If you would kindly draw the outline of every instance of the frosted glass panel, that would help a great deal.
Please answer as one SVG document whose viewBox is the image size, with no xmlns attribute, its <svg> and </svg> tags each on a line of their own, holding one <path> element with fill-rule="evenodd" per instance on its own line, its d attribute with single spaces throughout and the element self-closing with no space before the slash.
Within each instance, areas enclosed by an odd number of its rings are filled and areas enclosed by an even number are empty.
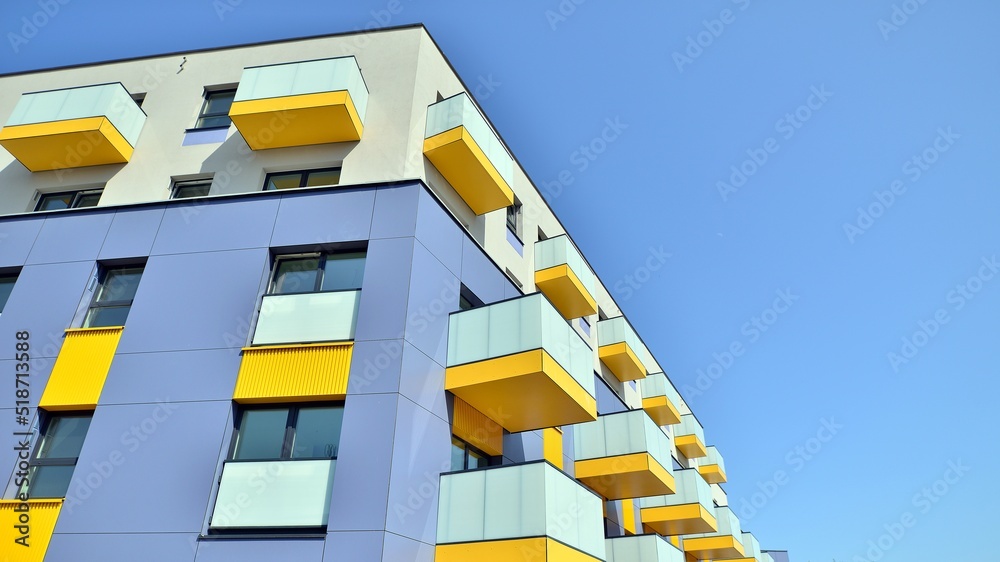
<svg viewBox="0 0 1000 562">
<path fill-rule="evenodd" d="M 253 338 L 253 345 L 353 340 L 356 326 L 360 291 L 340 291 L 334 292 L 281 295 L 269 295 L 264 297 L 260 314 Z"/>
<path fill-rule="evenodd" d="M 623 342 L 627 344 L 637 356 L 642 364 L 649 370 L 656 369 L 655 362 L 648 350 L 639 338 L 632 327 L 623 316 L 614 318 L 598 321 L 598 341 L 600 346 L 610 345 Z"/>
<path fill-rule="evenodd" d="M 729 535 L 733 535 L 739 542 L 743 535 L 738 517 L 735 514 L 729 507 L 720 506 L 714 508 L 714 514 L 718 525 L 717 532 L 711 533 L 692 534 L 687 536 L 696 537 L 707 537 Z"/>
<path fill-rule="evenodd" d="M 710 486 L 696 469 L 675 469 L 673 473 L 676 486 L 676 493 L 671 495 L 640 498 L 640 507 L 653 507 L 695 504 L 700 504 L 710 511 L 713 509 L 712 494 Z"/>
<path fill-rule="evenodd" d="M 106 117 L 134 148 L 146 117 L 121 83 L 115 83 L 26 94 L 21 96 L 6 124 L 8 126 L 49 122 L 94 117 Z"/>
<path fill-rule="evenodd" d="M 651 373 L 639 381 L 642 397 L 647 398 L 661 396 L 665 396 L 676 408 L 680 409 L 682 402 L 679 394 L 663 372 Z"/>
<path fill-rule="evenodd" d="M 607 562 L 685 562 L 684 554 L 662 537 L 655 535 L 642 535 L 606 539 Z"/>
<path fill-rule="evenodd" d="M 725 472 L 725 466 L 721 455 L 715 446 L 710 446 L 706 448 L 707 452 L 707 456 L 698 460 L 698 466 L 713 465 L 717 465 Z"/>
<path fill-rule="evenodd" d="M 744 548 L 746 558 L 756 558 L 759 562 L 761 559 L 761 553 L 759 543 L 755 537 L 750 533 L 744 532 L 742 534 L 742 538 L 741 542 Z"/>
<path fill-rule="evenodd" d="M 694 415 L 691 414 L 681 415 L 681 422 L 675 431 L 675 436 L 690 435 L 695 435 L 704 443 L 704 432 L 702 427 Z"/>
<path fill-rule="evenodd" d="M 463 92 L 457 95 L 428 106 L 425 139 L 463 125 L 508 185 L 513 184 L 513 160 L 499 139 L 468 95 Z"/>
<path fill-rule="evenodd" d="M 348 91 L 360 118 L 364 122 L 368 98 L 368 91 L 355 58 L 350 56 L 338 58 L 265 66 L 244 69 L 235 97 L 234 101 L 242 101 L 318 93 L 341 91 Z"/>
<path fill-rule="evenodd" d="M 577 460 L 592 459 L 647 452 L 663 467 L 669 471 L 672 466 L 671 453 L 672 447 L 670 439 L 643 410 L 634 410 L 600 416 L 596 421 L 573 425 L 575 456 Z"/>
<path fill-rule="evenodd" d="M 441 489 L 439 499 L 439 513 L 437 539 L 437 543 L 480 541 L 484 535 L 485 505 L 485 496 L 484 491 L 486 471 L 475 471 L 441 476 Z"/>
<path fill-rule="evenodd" d="M 304 527 L 323 526 L 327 524 L 332 483 L 335 470 L 335 460 L 227 462 L 224 466 L 218 495 L 212 517 L 211 527 L 215 529 L 265 527 Z"/>
<path fill-rule="evenodd" d="M 593 295 L 595 288 L 595 279 L 593 273 L 577 249 L 565 234 L 537 242 L 534 249 L 535 271 L 541 270 L 561 265 L 568 265 L 573 271 L 587 290 Z"/>
</svg>

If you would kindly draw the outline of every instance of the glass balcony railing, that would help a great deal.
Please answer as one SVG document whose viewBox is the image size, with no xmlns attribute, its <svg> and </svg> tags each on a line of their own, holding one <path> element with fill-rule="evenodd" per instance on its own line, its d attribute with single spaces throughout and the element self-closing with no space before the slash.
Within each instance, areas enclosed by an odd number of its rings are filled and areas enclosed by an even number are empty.
<svg viewBox="0 0 1000 562">
<path fill-rule="evenodd" d="M 714 508 L 717 525 L 717 530 L 713 532 L 694 534 L 684 536 L 682 545 L 685 552 L 700 560 L 731 559 L 744 558 L 745 550 L 741 542 L 743 535 L 738 518 L 728 506 L 718 506 Z"/>
<path fill-rule="evenodd" d="M 704 444 L 704 432 L 700 423 L 693 414 L 681 415 L 681 423 L 674 431 L 674 442 L 677 449 L 686 457 L 690 459 L 705 457 L 707 454 L 707 450 Z"/>
<path fill-rule="evenodd" d="M 775 562 L 774 558 L 772 557 L 770 553 L 764 552 L 762 552 L 760 557 L 757 562 Z"/>
<path fill-rule="evenodd" d="M 595 292 L 595 276 L 577 249 L 565 234 L 536 242 L 534 248 L 535 272 L 535 283 L 537 288 L 544 293 L 566 319 L 594 315 L 597 311 L 596 301 L 593 296 Z"/>
<path fill-rule="evenodd" d="M 428 106 L 423 153 L 477 215 L 514 205 L 513 186 L 513 159 L 500 140 L 469 96 L 464 92 Z"/>
<path fill-rule="evenodd" d="M 546 560 L 589 561 L 605 559 L 604 525 L 601 499 L 549 464 L 541 462 L 503 466 L 442 475 L 439 499 L 436 556 L 437 562 L 454 562 L 470 560 L 516 560 L 529 559 Z"/>
<path fill-rule="evenodd" d="M 98 165 L 127 163 L 131 157 L 147 117 L 121 83 L 114 83 L 23 94 L 0 133 L 0 144 L 28 169 L 33 172 Z"/>
<path fill-rule="evenodd" d="M 482 307 L 453 313 L 450 317 L 446 379 L 446 388 L 511 432 L 518 432 L 596 420 L 596 403 L 593 370 L 593 351 L 541 294 L 536 293 Z"/>
<path fill-rule="evenodd" d="M 759 543 L 752 533 L 747 532 L 743 532 L 742 535 L 741 543 L 744 549 L 744 556 L 741 562 L 763 562 L 763 554 L 760 549 Z"/>
<path fill-rule="evenodd" d="M 210 529 L 297 528 L 326 527 L 328 519 L 329 506 L 336 461 L 331 459 L 317 460 L 249 461 L 229 461 L 224 464 L 219 490 L 210 525 Z"/>
<path fill-rule="evenodd" d="M 680 409 L 682 402 L 679 394 L 663 372 L 649 374 L 644 378 L 640 380 L 640 386 L 643 408 L 658 425 L 662 426 L 679 424 L 681 420 Z"/>
<path fill-rule="evenodd" d="M 717 529 L 711 488 L 694 468 L 673 471 L 676 494 L 642 498 L 640 502 L 642 522 L 660 534 L 666 536 L 673 536 L 699 532 L 711 532 Z"/>
<path fill-rule="evenodd" d="M 647 374 L 646 365 L 651 364 L 651 358 L 648 351 L 626 319 L 622 316 L 598 322 L 598 331 L 599 353 L 600 359 L 620 381 L 625 382 L 644 378 Z"/>
<path fill-rule="evenodd" d="M 674 493 L 675 485 L 672 473 L 672 449 L 670 439 L 648 416 L 643 410 L 633 410 L 619 413 L 600 416 L 596 421 L 573 426 L 576 478 L 602 496 L 612 500 L 670 494 Z"/>
<path fill-rule="evenodd" d="M 708 446 L 706 449 L 706 456 L 698 460 L 698 470 L 708 483 L 714 484 L 725 483 L 727 480 L 723 458 L 715 446 Z"/>
<path fill-rule="evenodd" d="M 685 562 L 684 554 L 662 537 L 652 534 L 646 535 L 628 536 L 606 539 L 607 562 Z"/>
<path fill-rule="evenodd" d="M 360 140 L 363 130 L 369 93 L 356 60 L 353 56 L 253 67 L 244 69 L 229 115 L 252 150 L 321 144 Z"/>
<path fill-rule="evenodd" d="M 253 345 L 274 345 L 279 344 L 342 341 L 354 340 L 361 290 L 275 295 L 264 295 L 259 317 L 252 341 Z"/>
</svg>

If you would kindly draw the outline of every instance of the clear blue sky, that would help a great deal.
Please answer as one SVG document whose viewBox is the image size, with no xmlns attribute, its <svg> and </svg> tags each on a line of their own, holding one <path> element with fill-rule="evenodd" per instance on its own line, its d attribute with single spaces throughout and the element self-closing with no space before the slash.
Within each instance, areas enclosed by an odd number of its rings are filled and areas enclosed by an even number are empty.
<svg viewBox="0 0 1000 562">
<path fill-rule="evenodd" d="M 874 555 L 888 561 L 923 562 L 997 557 L 987 541 L 995 535 L 999 430 L 997 420 L 1000 276 L 984 264 L 1000 253 L 1000 194 L 997 190 L 1000 4 L 986 0 L 852 0 L 821 2 L 744 0 L 607 2 L 596 0 L 476 3 L 399 1 L 400 12 L 385 19 L 388 0 L 344 2 L 243 0 L 147 2 L 61 0 L 58 12 L 25 43 L 13 37 L 40 8 L 34 1 L 8 1 L 0 9 L 0 73 L 224 45 L 361 29 L 370 25 L 424 22 L 470 87 L 485 81 L 479 100 L 537 185 L 549 185 L 551 203 L 599 274 L 693 407 L 728 463 L 730 503 L 766 548 L 788 548 L 795 561 L 851 561 Z M 659 248 L 672 255 L 654 272 L 643 265 Z M 597 141 L 609 121 L 620 123 L 614 142 Z"/>
</svg>

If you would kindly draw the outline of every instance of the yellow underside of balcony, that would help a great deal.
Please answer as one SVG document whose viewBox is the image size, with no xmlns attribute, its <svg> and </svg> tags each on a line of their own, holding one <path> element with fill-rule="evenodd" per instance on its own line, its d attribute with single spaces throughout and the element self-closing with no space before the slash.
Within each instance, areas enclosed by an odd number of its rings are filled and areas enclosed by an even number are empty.
<svg viewBox="0 0 1000 562">
<path fill-rule="evenodd" d="M 496 168 L 463 125 L 424 139 L 423 153 L 459 194 L 474 212 L 479 215 L 514 205 L 514 196 L 512 190 Z"/>
<path fill-rule="evenodd" d="M 30 500 L 23 502 L 12 500 L 0 500 L 0 518 L 5 522 L 0 527 L 0 559 L 21 562 L 42 562 L 51 539 L 64 499 Z M 23 536 L 15 526 L 21 524 L 18 518 L 25 513 L 22 508 L 27 504 L 28 530 L 27 546 L 14 542 Z"/>
<path fill-rule="evenodd" d="M 305 401 L 338 400 L 346 397 L 349 373 L 353 348 L 353 343 L 328 344 L 320 344 L 252 347 L 244 349 L 233 400 L 243 404 Z"/>
<path fill-rule="evenodd" d="M 579 460 L 575 462 L 575 478 L 606 499 L 615 500 L 674 494 L 676 490 L 674 476 L 648 453 L 637 453 L 597 459 Z"/>
<path fill-rule="evenodd" d="M 654 422 L 660 426 L 680 424 L 681 420 L 679 412 L 666 396 L 656 396 L 648 398 L 644 398 L 642 402 L 642 407 Z"/>
<path fill-rule="evenodd" d="M 707 456 L 707 449 L 700 439 L 695 435 L 682 435 L 674 437 L 675 446 L 687 459 L 700 458 Z"/>
<path fill-rule="evenodd" d="M 545 351 L 539 349 L 474 363 L 446 368 L 445 388 L 509 431 L 516 432 L 594 421 L 597 415 L 596 400 Z"/>
<path fill-rule="evenodd" d="M 49 411 L 91 410 L 95 409 L 100 396 L 124 327 L 68 329 L 38 406 Z"/>
<path fill-rule="evenodd" d="M 659 534 L 665 536 L 671 536 L 691 534 L 717 532 L 717 521 L 713 514 L 700 504 L 685 504 L 674 506 L 648 507 L 641 509 L 641 519 L 643 524 Z"/>
<path fill-rule="evenodd" d="M 128 163 L 134 149 L 105 116 L 92 117 L 4 127 L 0 132 L 0 144 L 23 165 L 32 172 L 110 164 Z"/>
<path fill-rule="evenodd" d="M 435 547 L 435 562 L 507 562 L 519 560 L 533 560 L 551 562 L 599 562 L 599 559 L 547 537 L 441 545 Z"/>
<path fill-rule="evenodd" d="M 456 396 L 453 403 L 453 410 L 452 433 L 456 436 L 491 456 L 501 456 L 503 451 L 503 430 L 501 426 L 460 398 Z"/>
<path fill-rule="evenodd" d="M 731 559 L 743 557 L 745 553 L 744 549 L 741 543 L 732 535 L 726 535 L 722 536 L 708 537 L 685 538 L 683 541 L 683 548 L 685 552 L 694 556 L 701 560 Z"/>
<path fill-rule="evenodd" d="M 613 344 L 599 346 L 599 358 L 612 372 L 621 382 L 626 382 L 645 378 L 647 372 L 644 366 L 631 348 L 624 342 L 620 342 Z"/>
<path fill-rule="evenodd" d="M 535 283 L 537 288 L 544 293 L 560 313 L 566 320 L 597 314 L 596 300 L 592 297 L 578 277 L 568 265 L 564 264 L 540 270 L 535 272 Z"/>
<path fill-rule="evenodd" d="M 251 149 L 256 150 L 301 146 L 360 140 L 363 132 L 363 123 L 348 91 L 327 92 L 233 102 L 229 115 Z"/>
<path fill-rule="evenodd" d="M 717 464 L 709 464 L 707 465 L 699 466 L 698 471 L 709 484 L 718 484 L 727 482 L 727 478 L 725 473 L 721 466 Z"/>
</svg>

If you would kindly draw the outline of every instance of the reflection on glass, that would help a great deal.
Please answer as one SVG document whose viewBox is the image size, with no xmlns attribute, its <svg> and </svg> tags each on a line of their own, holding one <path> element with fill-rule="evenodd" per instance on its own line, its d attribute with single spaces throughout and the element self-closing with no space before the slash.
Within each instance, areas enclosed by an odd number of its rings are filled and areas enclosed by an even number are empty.
<svg viewBox="0 0 1000 562">
<path fill-rule="evenodd" d="M 281 458 L 285 437 L 288 418 L 288 408 L 279 409 L 260 409 L 248 410 L 244 412 L 238 435 L 233 458 L 239 460 L 264 460 Z"/>
<path fill-rule="evenodd" d="M 342 407 L 304 407 L 299 410 L 296 425 L 294 443 L 291 454 L 291 458 L 337 458 L 343 413 Z"/>
</svg>

